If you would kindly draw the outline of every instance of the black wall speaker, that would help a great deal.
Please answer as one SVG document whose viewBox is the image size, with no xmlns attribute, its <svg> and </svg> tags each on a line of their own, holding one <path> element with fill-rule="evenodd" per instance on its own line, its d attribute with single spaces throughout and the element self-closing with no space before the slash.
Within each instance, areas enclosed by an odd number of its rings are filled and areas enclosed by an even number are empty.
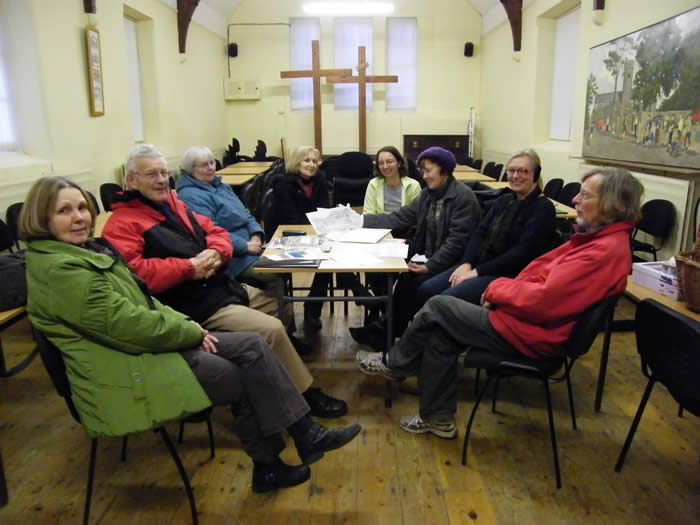
<svg viewBox="0 0 700 525">
<path fill-rule="evenodd" d="M 228 46 L 228 56 L 231 57 L 237 57 L 238 55 L 238 45 L 235 43 L 230 43 Z"/>
<path fill-rule="evenodd" d="M 468 57 L 472 57 L 474 52 L 474 44 L 470 42 L 466 42 L 464 46 L 464 56 Z"/>
</svg>

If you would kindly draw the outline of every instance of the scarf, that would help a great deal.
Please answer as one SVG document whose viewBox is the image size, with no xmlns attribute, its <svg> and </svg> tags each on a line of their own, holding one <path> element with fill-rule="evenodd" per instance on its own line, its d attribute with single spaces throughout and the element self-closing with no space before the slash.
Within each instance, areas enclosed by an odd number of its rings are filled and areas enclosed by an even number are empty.
<svg viewBox="0 0 700 525">
<path fill-rule="evenodd" d="M 440 241 L 439 237 L 440 231 L 438 224 L 440 217 L 444 198 L 448 190 L 455 181 L 451 176 L 442 186 L 433 190 L 429 189 L 426 201 L 425 236 L 424 234 L 425 246 L 423 252 L 429 259 L 439 247 Z"/>
</svg>

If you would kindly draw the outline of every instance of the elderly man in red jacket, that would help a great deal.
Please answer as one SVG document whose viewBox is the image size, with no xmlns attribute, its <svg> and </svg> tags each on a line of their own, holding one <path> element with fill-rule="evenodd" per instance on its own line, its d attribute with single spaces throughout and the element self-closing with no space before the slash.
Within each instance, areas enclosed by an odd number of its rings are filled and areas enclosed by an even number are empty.
<svg viewBox="0 0 700 525">
<path fill-rule="evenodd" d="M 225 268 L 232 255 L 233 248 L 227 231 L 215 225 L 209 218 L 192 212 L 170 189 L 166 162 L 161 152 L 150 144 L 141 144 L 132 149 L 126 161 L 126 183 L 129 190 L 117 195 L 112 205 L 112 214 L 101 233 L 119 252 L 148 287 L 148 291 L 165 304 L 185 314 L 208 330 L 258 332 L 276 353 L 297 388 L 304 396 L 315 417 L 342 417 L 347 411 L 347 403 L 324 394 L 319 388 L 311 387 L 313 379 L 297 353 L 281 322 L 273 316 L 278 310 L 278 298 L 263 295 L 261 290 L 237 282 Z"/>
<path fill-rule="evenodd" d="M 631 264 L 629 236 L 640 216 L 640 199 L 644 187 L 628 172 L 621 169 L 599 168 L 584 175 L 580 192 L 573 200 L 578 216 L 578 230 L 568 242 L 534 260 L 514 278 L 500 278 L 492 281 L 483 294 L 480 307 L 453 297 L 441 296 L 431 298 L 419 312 L 401 340 L 387 353 L 385 362 L 381 353 L 357 352 L 356 361 L 363 372 L 393 379 L 413 375 L 419 376 L 420 406 L 419 414 L 401 418 L 400 427 L 411 433 L 431 433 L 444 438 L 454 438 L 457 433 L 454 418 L 456 408 L 457 357 L 469 345 L 503 354 L 524 355 L 535 359 L 560 355 L 578 317 L 589 307 L 607 297 L 624 291 Z"/>
</svg>

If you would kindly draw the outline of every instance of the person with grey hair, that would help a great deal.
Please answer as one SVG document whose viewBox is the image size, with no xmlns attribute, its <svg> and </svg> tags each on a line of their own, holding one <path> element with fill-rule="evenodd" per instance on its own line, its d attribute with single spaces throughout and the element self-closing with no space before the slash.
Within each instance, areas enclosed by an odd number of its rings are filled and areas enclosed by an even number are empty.
<svg viewBox="0 0 700 525">
<path fill-rule="evenodd" d="M 227 231 L 233 247 L 233 255 L 227 266 L 233 277 L 242 282 L 263 289 L 266 294 L 279 300 L 283 292 L 282 278 L 278 274 L 255 273 L 255 265 L 262 253 L 265 236 L 262 227 L 229 186 L 222 181 L 221 177 L 216 175 L 214 154 L 206 146 L 194 146 L 185 151 L 180 166 L 180 175 L 176 183 L 177 196 L 193 211 L 210 218 L 215 224 Z M 293 304 L 288 302 L 284 323 L 290 328 L 293 324 Z M 310 352 L 310 347 L 294 342 L 301 354 Z"/>
<path fill-rule="evenodd" d="M 578 230 L 569 241 L 534 260 L 513 278 L 503 277 L 493 280 L 482 295 L 479 306 L 451 296 L 436 296 L 427 301 L 401 339 L 383 358 L 381 353 L 357 352 L 356 362 L 363 372 L 393 379 L 413 375 L 419 378 L 420 398 L 418 414 L 401 418 L 400 428 L 412 433 L 431 433 L 443 438 L 454 438 L 457 433 L 454 418 L 456 407 L 457 356 L 472 346 L 499 354 L 542 359 L 563 356 L 564 345 L 580 315 L 591 306 L 610 296 L 621 293 L 625 288 L 632 261 L 628 238 L 640 216 L 640 201 L 644 186 L 628 172 L 621 169 L 597 168 L 584 175 L 580 193 L 573 198 L 578 217 Z"/>
<path fill-rule="evenodd" d="M 439 294 L 457 297 L 477 305 L 482 294 L 490 282 L 499 277 L 514 277 L 532 260 L 543 253 L 551 246 L 556 222 L 555 207 L 537 186 L 541 171 L 541 163 L 538 155 L 532 148 L 517 151 L 511 155 L 505 167 L 510 191 L 494 200 L 467 243 L 460 262 L 426 281 L 418 289 L 418 300 L 420 307 L 431 297 Z"/>
<path fill-rule="evenodd" d="M 206 217 L 190 210 L 169 188 L 167 164 L 162 154 L 153 145 L 138 145 L 130 152 L 127 161 L 126 185 L 129 190 L 117 195 L 112 206 L 112 214 L 105 225 L 102 234 L 119 252 L 146 284 L 150 292 L 165 304 L 185 314 L 208 330 L 247 331 L 259 333 L 275 352 L 311 408 L 312 414 L 318 417 L 340 417 L 348 411 L 344 401 L 330 397 L 317 388 L 312 388 L 313 378 L 295 350 L 282 323 L 273 316 L 277 311 L 277 299 L 265 296 L 259 289 L 238 283 L 226 268 L 232 256 L 233 249 L 228 233 Z"/>
</svg>

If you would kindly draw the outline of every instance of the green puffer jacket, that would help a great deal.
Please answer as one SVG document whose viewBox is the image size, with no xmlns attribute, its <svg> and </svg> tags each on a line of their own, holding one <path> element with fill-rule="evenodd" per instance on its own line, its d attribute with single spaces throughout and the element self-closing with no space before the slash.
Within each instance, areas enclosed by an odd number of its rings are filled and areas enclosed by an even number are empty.
<svg viewBox="0 0 700 525">
<path fill-rule="evenodd" d="M 202 410 L 211 404 L 188 365 L 177 352 L 196 347 L 202 340 L 200 329 L 179 313 L 153 299 L 153 308 L 125 265 L 114 258 L 63 242 L 51 240 L 35 240 L 30 242 L 27 254 L 28 315 L 35 328 L 41 331 L 61 350 L 66 366 L 74 403 L 81 417 L 83 426 L 91 437 L 122 435 L 146 430 Z"/>
</svg>

